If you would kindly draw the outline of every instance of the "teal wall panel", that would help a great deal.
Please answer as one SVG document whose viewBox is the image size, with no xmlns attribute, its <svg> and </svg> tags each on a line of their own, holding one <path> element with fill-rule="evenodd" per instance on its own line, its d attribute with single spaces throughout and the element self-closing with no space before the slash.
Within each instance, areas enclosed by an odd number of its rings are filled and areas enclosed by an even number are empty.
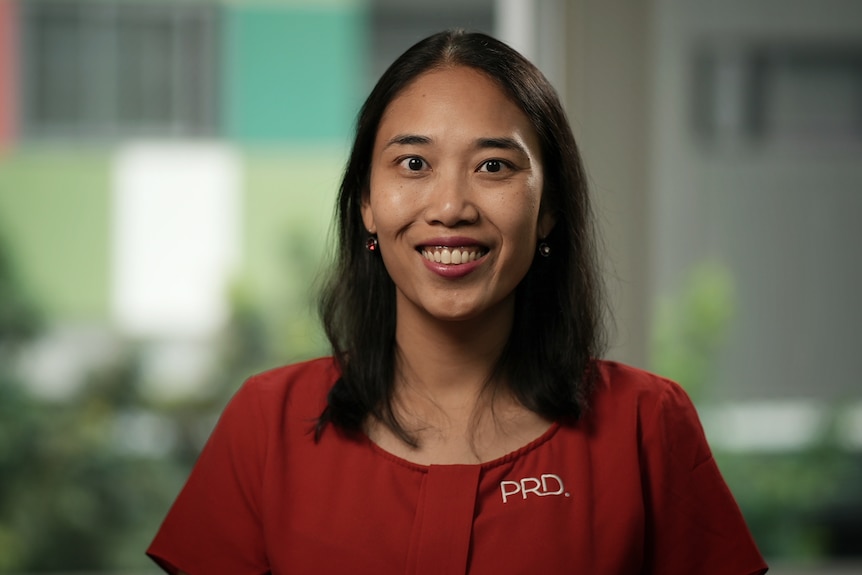
<svg viewBox="0 0 862 575">
<path fill-rule="evenodd" d="M 352 131 L 355 115 L 361 102 L 364 78 L 366 23 L 364 9 L 359 6 L 315 8 L 273 4 L 236 4 L 225 6 L 223 86 L 223 123 L 225 136 L 243 142 L 276 142 L 310 140 L 344 140 Z"/>
</svg>

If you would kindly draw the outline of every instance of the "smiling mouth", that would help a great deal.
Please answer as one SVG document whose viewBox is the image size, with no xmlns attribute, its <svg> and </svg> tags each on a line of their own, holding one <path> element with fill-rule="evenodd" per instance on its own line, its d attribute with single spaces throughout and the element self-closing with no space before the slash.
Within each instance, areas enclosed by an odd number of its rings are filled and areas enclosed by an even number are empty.
<svg viewBox="0 0 862 575">
<path fill-rule="evenodd" d="M 484 256 L 489 250 L 479 247 L 451 247 L 437 246 L 435 247 L 422 247 L 419 251 L 423 257 L 429 261 L 449 265 L 455 265 L 462 264 L 474 261 Z"/>
</svg>

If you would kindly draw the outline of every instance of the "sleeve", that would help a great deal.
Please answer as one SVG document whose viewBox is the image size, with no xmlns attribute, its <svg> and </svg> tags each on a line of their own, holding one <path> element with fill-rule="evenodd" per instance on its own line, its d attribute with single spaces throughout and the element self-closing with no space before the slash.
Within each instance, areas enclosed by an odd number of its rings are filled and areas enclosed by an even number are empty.
<svg viewBox="0 0 862 575">
<path fill-rule="evenodd" d="M 682 388 L 671 382 L 662 379 L 666 387 L 653 401 L 641 408 L 642 439 L 641 456 L 644 497 L 646 509 L 645 573 L 656 575 L 692 574 L 709 575 L 761 575 L 768 569 L 749 532 L 744 519 L 712 456 L 694 406 Z"/>
<path fill-rule="evenodd" d="M 266 456 L 266 428 L 259 397 L 252 380 L 247 381 L 227 405 L 185 484 L 146 553 L 167 573 L 175 574 L 179 571 L 194 575 L 226 574 L 237 575 L 261 575 L 269 572 L 261 524 L 261 496 L 264 464 Z"/>
</svg>

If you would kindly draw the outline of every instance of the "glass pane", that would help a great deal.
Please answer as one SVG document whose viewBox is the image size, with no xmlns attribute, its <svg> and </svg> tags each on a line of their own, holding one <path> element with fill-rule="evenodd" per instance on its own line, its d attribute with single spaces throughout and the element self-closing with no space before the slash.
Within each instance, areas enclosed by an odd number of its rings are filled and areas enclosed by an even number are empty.
<svg viewBox="0 0 862 575">
<path fill-rule="evenodd" d="M 80 72 L 80 63 L 82 50 L 81 21 L 79 11 L 73 6 L 45 5 L 36 10 L 32 32 L 34 48 L 32 76 L 32 119 L 36 125 L 58 126 L 78 124 L 81 118 L 81 108 L 83 81 Z"/>
</svg>

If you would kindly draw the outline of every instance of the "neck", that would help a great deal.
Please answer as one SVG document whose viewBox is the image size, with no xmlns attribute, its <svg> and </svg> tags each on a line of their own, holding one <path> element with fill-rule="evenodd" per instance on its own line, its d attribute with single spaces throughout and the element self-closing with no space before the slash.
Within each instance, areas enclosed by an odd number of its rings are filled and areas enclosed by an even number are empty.
<svg viewBox="0 0 862 575">
<path fill-rule="evenodd" d="M 489 382 L 492 372 L 502 353 L 510 334 L 514 313 L 514 298 L 510 297 L 480 317 L 459 321 L 442 321 L 426 314 L 412 306 L 399 305 L 396 332 L 396 342 L 398 350 L 398 379 L 396 385 L 400 401 L 415 404 L 410 398 L 423 397 L 445 411 L 468 409 L 472 410 L 484 389 Z"/>
<path fill-rule="evenodd" d="M 548 429 L 550 422 L 523 407 L 504 387 L 504 382 L 491 380 L 494 368 L 503 353 L 512 328 L 514 316 L 514 295 L 481 316 L 462 321 L 442 321 L 403 301 L 398 301 L 396 332 L 397 359 L 395 389 L 392 406 L 399 420 L 419 444 L 416 448 L 409 446 L 378 421 L 368 420 L 366 430 L 371 440 L 386 451 L 419 464 L 467 464 L 493 460 L 517 449 L 538 437 Z"/>
</svg>

